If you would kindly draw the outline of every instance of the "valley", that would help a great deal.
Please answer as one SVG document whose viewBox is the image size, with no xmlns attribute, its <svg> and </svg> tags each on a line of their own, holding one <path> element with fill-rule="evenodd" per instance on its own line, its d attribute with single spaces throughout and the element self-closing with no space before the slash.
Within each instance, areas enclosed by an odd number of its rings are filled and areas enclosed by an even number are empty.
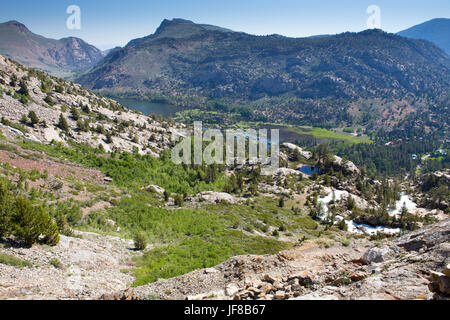
<svg viewBox="0 0 450 320">
<path fill-rule="evenodd" d="M 78 49 L 65 48 L 67 55 L 48 56 L 48 46 L 59 46 L 67 40 L 51 40 L 34 34 L 17 21 L 0 24 L 0 299 L 29 300 L 307 300 L 314 299 L 337 300 L 361 299 L 412 300 L 448 299 L 450 238 L 449 93 L 450 56 L 430 42 L 405 38 L 378 30 L 309 38 L 292 38 L 275 35 L 257 36 L 182 19 L 164 20 L 154 34 L 130 41 L 125 47 L 113 49 L 106 56 L 80 39 L 72 39 Z M 174 164 L 172 152 L 178 141 L 192 134 L 194 121 L 202 121 L 204 129 L 280 129 L 279 168 L 271 175 L 262 174 L 263 162 L 222 164 Z M 18 31 L 23 39 L 39 39 L 37 48 L 11 46 Z M 271 148 L 275 143 L 270 140 L 263 142 Z M 201 152 L 210 146 L 204 140 Z"/>
</svg>

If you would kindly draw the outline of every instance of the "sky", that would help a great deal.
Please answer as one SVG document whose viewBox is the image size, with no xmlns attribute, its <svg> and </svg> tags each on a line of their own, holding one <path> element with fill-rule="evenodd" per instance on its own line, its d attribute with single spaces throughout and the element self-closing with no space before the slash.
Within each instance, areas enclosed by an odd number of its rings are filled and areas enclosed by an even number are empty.
<svg viewBox="0 0 450 320">
<path fill-rule="evenodd" d="M 324 34 L 334 34 L 348 31 L 355 32 L 367 29 L 367 20 L 372 15 L 367 13 L 367 9 L 371 4 L 380 7 L 380 20 L 382 29 L 389 32 L 397 32 L 434 18 L 450 18 L 450 0 L 444 0 L 182 0 L 38 0 L 22 0 L 20 1 L 3 1 L 0 10 L 0 22 L 16 20 L 24 24 L 33 32 L 49 38 L 59 39 L 70 36 L 79 37 L 103 50 L 117 46 L 123 46 L 131 40 L 152 34 L 164 19 L 183 18 L 199 23 L 211 24 L 256 35 L 278 34 L 294 37 L 301 37 Z M 70 5 L 77 5 L 80 9 L 80 29 L 69 29 L 66 22 L 70 15 L 66 11 Z"/>
</svg>

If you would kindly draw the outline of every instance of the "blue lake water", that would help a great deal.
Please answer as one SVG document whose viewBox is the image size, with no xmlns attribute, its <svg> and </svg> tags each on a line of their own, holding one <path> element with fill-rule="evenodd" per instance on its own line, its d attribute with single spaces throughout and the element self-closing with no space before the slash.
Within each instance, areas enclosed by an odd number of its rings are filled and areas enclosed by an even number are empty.
<svg viewBox="0 0 450 320">
<path fill-rule="evenodd" d="M 153 114 L 153 113 L 166 119 L 170 117 L 174 117 L 178 111 L 182 111 L 187 109 L 180 107 L 168 104 L 151 102 L 139 100 L 131 98 L 113 98 L 122 104 L 130 109 L 137 110 L 141 112 L 145 115 Z M 267 124 L 269 125 L 261 125 L 252 129 L 267 129 L 269 135 L 267 143 L 270 149 L 270 129 L 279 129 L 279 133 L 280 143 L 287 142 L 297 143 L 301 145 L 303 140 L 309 140 L 313 139 L 317 141 L 317 143 L 321 143 L 320 139 L 313 138 L 313 137 L 307 134 L 300 134 L 292 131 L 282 125 L 276 125 L 276 126 Z"/>
<path fill-rule="evenodd" d="M 174 117 L 177 112 L 183 110 L 183 108 L 169 104 L 157 103 L 139 100 L 128 98 L 115 98 L 118 102 L 127 107 L 131 109 L 137 110 L 141 112 L 145 115 L 151 114 L 155 114 L 163 117 L 164 118 Z"/>
<path fill-rule="evenodd" d="M 318 168 L 305 165 L 300 168 L 299 171 L 308 175 L 313 175 L 311 174 L 315 173 L 321 174 L 321 172 Z"/>
</svg>

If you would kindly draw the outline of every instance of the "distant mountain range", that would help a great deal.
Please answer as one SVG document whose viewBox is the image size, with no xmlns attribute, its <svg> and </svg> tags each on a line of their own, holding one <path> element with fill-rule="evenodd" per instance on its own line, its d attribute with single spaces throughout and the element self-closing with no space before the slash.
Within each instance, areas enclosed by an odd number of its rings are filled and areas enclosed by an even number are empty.
<svg viewBox="0 0 450 320">
<path fill-rule="evenodd" d="M 376 30 L 301 38 L 291 38 L 278 35 L 256 36 L 211 25 L 199 24 L 183 19 L 163 20 L 154 34 L 130 41 L 124 48 L 119 47 L 103 52 L 78 38 L 50 39 L 34 34 L 16 20 L 0 24 L 0 53 L 31 67 L 47 71 L 58 76 L 73 77 L 85 87 L 114 96 L 129 96 L 156 101 L 163 101 L 191 108 L 212 103 L 217 106 L 229 105 L 250 106 L 262 119 L 299 124 L 314 124 L 354 122 L 366 125 L 376 120 L 380 124 L 389 126 L 417 110 L 424 112 L 433 104 L 448 106 L 450 81 L 450 57 L 429 41 L 409 39 L 415 37 L 432 41 L 443 47 L 448 39 L 448 19 L 437 19 L 399 33 L 409 38 Z"/>
<path fill-rule="evenodd" d="M 55 75 L 66 76 L 86 71 L 96 65 L 104 56 L 100 50 L 93 46 L 78 38 L 71 37 L 58 40 L 49 39 L 33 33 L 24 25 L 16 21 L 11 21 L 0 24 L 0 54 L 11 58 L 27 66 L 46 71 Z"/>
<path fill-rule="evenodd" d="M 439 47 L 443 49 L 450 56 L 450 19 L 442 18 L 438 19 L 434 19 L 412 27 L 406 30 L 400 32 L 397 34 L 406 37 L 416 39 L 420 39 L 427 40 L 435 44 Z"/>
<path fill-rule="evenodd" d="M 203 103 L 209 100 L 221 100 L 228 104 L 251 105 L 272 120 L 301 122 L 304 118 L 311 122 L 335 121 L 360 114 L 363 110 L 355 110 L 353 115 L 348 115 L 349 105 L 376 98 L 383 110 L 391 103 L 397 104 L 410 93 L 416 102 L 424 97 L 431 97 L 436 101 L 448 102 L 450 82 L 450 59 L 442 50 L 426 41 L 409 39 L 377 30 L 369 30 L 358 33 L 344 33 L 339 35 L 311 38 L 291 38 L 274 35 L 268 36 L 256 36 L 180 19 L 164 20 L 153 35 L 131 41 L 123 48 L 117 48 L 91 70 L 77 79 L 83 86 L 106 93 L 135 95 L 151 99 L 154 95 L 171 97 L 171 102 L 191 107 L 193 103 Z"/>
</svg>

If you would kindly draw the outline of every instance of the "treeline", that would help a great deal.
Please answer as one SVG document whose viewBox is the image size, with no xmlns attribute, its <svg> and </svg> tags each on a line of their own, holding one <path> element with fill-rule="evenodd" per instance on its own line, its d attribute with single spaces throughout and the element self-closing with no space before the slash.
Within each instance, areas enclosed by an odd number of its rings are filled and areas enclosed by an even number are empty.
<svg viewBox="0 0 450 320">
<path fill-rule="evenodd" d="M 380 144 L 356 144 L 352 145 L 344 144 L 331 145 L 332 150 L 341 157 L 345 157 L 352 161 L 359 167 L 365 168 L 368 173 L 379 175 L 396 175 L 409 173 L 414 177 L 416 168 L 421 162 L 420 155 L 429 153 L 441 147 L 437 141 L 432 141 L 419 140 L 402 143 L 394 146 L 388 146 Z M 437 161 L 429 160 L 425 162 L 424 167 L 437 170 L 448 167 L 448 159 Z M 417 154 L 417 159 L 413 159 L 412 154 Z"/>
<path fill-rule="evenodd" d="M 9 189 L 10 185 L 5 182 L 0 180 L 0 238 L 14 236 L 15 240 L 23 242 L 26 246 L 30 247 L 34 244 L 38 242 L 53 246 L 59 242 L 59 234 L 58 227 L 49 214 L 42 206 L 34 206 L 29 199 L 21 194 L 15 194 Z"/>
</svg>

